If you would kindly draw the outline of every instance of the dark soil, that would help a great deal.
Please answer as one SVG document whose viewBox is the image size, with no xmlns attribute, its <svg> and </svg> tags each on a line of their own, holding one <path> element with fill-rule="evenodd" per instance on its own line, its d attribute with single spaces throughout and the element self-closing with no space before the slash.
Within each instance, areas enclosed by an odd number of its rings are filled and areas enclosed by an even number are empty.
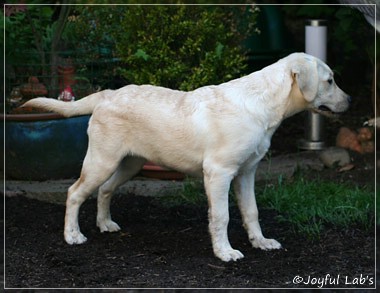
<svg viewBox="0 0 380 293">
<path fill-rule="evenodd" d="M 295 285 L 292 280 L 297 276 L 323 278 L 328 274 L 334 278 L 342 277 L 339 287 L 372 287 L 369 280 L 362 286 L 345 284 L 344 277 L 353 280 L 361 275 L 374 279 L 374 235 L 355 228 L 343 231 L 332 228 L 327 230 L 319 240 L 312 241 L 293 233 L 291 227 L 278 223 L 275 219 L 276 214 L 269 210 L 262 210 L 261 215 L 262 228 L 268 236 L 277 238 L 283 245 L 284 249 L 277 251 L 263 251 L 251 248 L 236 208 L 232 208 L 229 232 L 231 243 L 245 254 L 245 259 L 234 263 L 225 263 L 214 258 L 207 228 L 207 206 L 190 206 L 166 207 L 153 198 L 137 197 L 125 195 L 115 198 L 113 209 L 114 219 L 123 226 L 122 233 L 102 234 L 95 228 L 95 200 L 90 200 L 83 206 L 80 219 L 82 230 L 89 240 L 85 245 L 69 246 L 63 241 L 62 220 L 64 216 L 64 207 L 19 197 L 6 199 L 6 287 L 44 288 L 51 287 L 121 287 L 125 288 L 146 287 L 164 288 L 171 287 L 215 288 L 246 287 L 309 287 L 305 284 Z"/>
</svg>

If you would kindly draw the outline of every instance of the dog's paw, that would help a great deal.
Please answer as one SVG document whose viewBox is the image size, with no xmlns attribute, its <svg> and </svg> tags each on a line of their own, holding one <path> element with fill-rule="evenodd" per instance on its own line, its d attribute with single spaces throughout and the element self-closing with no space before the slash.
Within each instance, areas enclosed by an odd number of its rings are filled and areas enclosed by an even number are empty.
<svg viewBox="0 0 380 293">
<path fill-rule="evenodd" d="M 87 238 L 79 231 L 69 231 L 71 232 L 66 232 L 64 233 L 64 237 L 66 242 L 71 245 L 76 244 L 81 244 L 87 241 Z"/>
<path fill-rule="evenodd" d="M 102 233 L 105 232 L 116 232 L 120 230 L 122 230 L 121 229 L 118 224 L 114 222 L 111 220 L 104 220 L 102 221 L 98 220 L 97 223 L 97 225 Z"/>
<path fill-rule="evenodd" d="M 263 238 L 259 239 L 256 239 L 252 240 L 252 243 L 253 247 L 262 249 L 263 250 L 267 250 L 280 249 L 282 248 L 281 244 L 277 241 L 273 239 L 270 239 Z"/>
<path fill-rule="evenodd" d="M 224 262 L 235 261 L 244 257 L 244 256 L 239 250 L 235 250 L 231 248 L 231 249 L 222 250 L 215 252 L 215 255 Z"/>
</svg>

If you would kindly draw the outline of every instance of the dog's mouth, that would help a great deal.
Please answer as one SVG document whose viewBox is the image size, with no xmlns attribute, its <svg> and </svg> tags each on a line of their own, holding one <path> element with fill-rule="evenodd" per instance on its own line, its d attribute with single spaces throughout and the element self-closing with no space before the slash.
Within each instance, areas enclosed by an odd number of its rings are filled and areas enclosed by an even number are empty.
<svg viewBox="0 0 380 293">
<path fill-rule="evenodd" d="M 341 114 L 343 112 L 335 112 L 333 111 L 328 107 L 324 105 L 322 105 L 317 108 L 313 108 L 312 111 L 331 118 L 335 118 Z"/>
</svg>

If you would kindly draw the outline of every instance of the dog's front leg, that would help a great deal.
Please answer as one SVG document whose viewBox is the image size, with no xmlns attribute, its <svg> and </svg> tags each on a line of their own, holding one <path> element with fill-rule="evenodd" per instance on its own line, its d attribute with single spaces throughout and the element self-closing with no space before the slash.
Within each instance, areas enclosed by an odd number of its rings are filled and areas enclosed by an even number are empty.
<svg viewBox="0 0 380 293">
<path fill-rule="evenodd" d="M 259 223 L 258 216 L 258 211 L 255 197 L 254 186 L 255 174 L 257 166 L 255 166 L 250 172 L 246 172 L 238 175 L 234 180 L 234 189 L 242 216 L 245 228 L 247 231 L 248 235 L 253 247 L 263 249 L 263 250 L 280 249 L 282 244 L 273 239 L 268 239 L 263 236 L 261 228 Z"/>
<path fill-rule="evenodd" d="M 235 261 L 238 259 L 243 258 L 243 254 L 239 251 L 232 248 L 229 242 L 227 232 L 227 228 L 229 220 L 228 199 L 228 194 L 231 181 L 233 177 L 230 172 L 224 171 L 220 168 L 209 169 L 204 170 L 204 182 L 209 204 L 209 226 L 214 254 L 223 261 L 227 262 L 232 260 Z"/>
</svg>

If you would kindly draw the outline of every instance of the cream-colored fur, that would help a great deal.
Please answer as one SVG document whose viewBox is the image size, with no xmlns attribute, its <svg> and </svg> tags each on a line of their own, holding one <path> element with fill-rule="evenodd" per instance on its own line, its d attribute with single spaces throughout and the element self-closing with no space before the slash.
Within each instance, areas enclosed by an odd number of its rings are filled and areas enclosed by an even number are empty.
<svg viewBox="0 0 380 293">
<path fill-rule="evenodd" d="M 247 76 L 218 85 L 206 86 L 190 92 L 185 92 L 149 85 L 129 85 L 114 91 L 108 90 L 96 93 L 76 102 L 63 102 L 51 99 L 39 98 L 29 101 L 27 105 L 55 111 L 67 117 L 93 113 L 88 126 L 89 144 L 80 177 L 68 191 L 64 235 L 68 244 L 81 244 L 87 239 L 80 231 L 78 223 L 79 208 L 86 198 L 99 187 L 97 224 L 101 231 L 119 231 L 119 227 L 111 218 L 109 209 L 112 192 L 119 186 L 138 172 L 147 160 L 163 166 L 196 176 L 203 176 L 209 203 L 209 226 L 214 254 L 224 261 L 236 260 L 244 256 L 241 252 L 232 248 L 227 237 L 227 226 L 229 221 L 228 204 L 228 192 L 232 181 L 235 190 L 245 227 L 252 245 L 265 250 L 281 248 L 276 240 L 264 238 L 259 223 L 254 191 L 254 178 L 257 165 L 269 148 L 272 135 L 283 119 L 303 110 L 324 106 L 335 112 L 342 112 L 348 108 L 349 97 L 339 89 L 333 80 L 333 74 L 329 67 L 317 58 L 301 53 L 294 53 L 263 69 Z"/>
</svg>

